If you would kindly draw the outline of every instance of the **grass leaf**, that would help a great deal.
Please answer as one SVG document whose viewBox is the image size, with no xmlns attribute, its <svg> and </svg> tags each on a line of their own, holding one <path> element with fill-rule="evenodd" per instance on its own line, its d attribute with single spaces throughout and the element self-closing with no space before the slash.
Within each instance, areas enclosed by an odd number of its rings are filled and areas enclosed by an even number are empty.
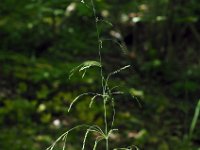
<svg viewBox="0 0 200 150">
<path fill-rule="evenodd" d="M 190 127 L 189 136 L 191 138 L 193 134 L 194 130 L 196 126 L 200 111 L 200 100 L 199 100 L 195 110 L 194 116 Z"/>
</svg>

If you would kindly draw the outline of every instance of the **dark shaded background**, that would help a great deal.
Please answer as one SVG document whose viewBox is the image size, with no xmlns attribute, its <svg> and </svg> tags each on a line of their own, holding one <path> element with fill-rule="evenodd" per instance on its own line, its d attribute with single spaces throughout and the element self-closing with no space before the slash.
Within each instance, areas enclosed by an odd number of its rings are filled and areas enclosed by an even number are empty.
<svg viewBox="0 0 200 150">
<path fill-rule="evenodd" d="M 187 141 L 187 137 L 197 101 L 199 97 L 200 87 L 200 27 L 200 3 L 196 0 L 139 0 L 99 0 L 95 2 L 98 18 L 107 20 L 113 24 L 112 26 L 105 22 L 101 22 L 99 26 L 101 33 L 101 37 L 113 39 L 123 45 L 123 50 L 114 42 L 107 41 L 103 43 L 102 55 L 105 73 L 115 70 L 127 64 L 131 64 L 132 68 L 122 72 L 112 78 L 112 84 L 121 85 L 121 89 L 127 93 L 116 100 L 116 109 L 117 113 L 115 126 L 119 129 L 119 133 L 114 136 L 111 142 L 112 147 L 122 147 L 135 144 L 142 149 L 149 150 L 197 150 L 200 146 L 200 132 L 198 123 L 191 141 Z M 84 61 L 98 59 L 98 45 L 95 28 L 95 21 L 91 10 L 79 1 L 57 0 L 1 0 L 0 5 L 0 150 L 39 150 L 47 148 L 62 133 L 75 125 L 83 123 L 103 125 L 101 103 L 94 104 L 94 108 L 88 109 L 89 97 L 83 99 L 73 107 L 72 113 L 67 113 L 67 109 L 71 101 L 82 92 L 91 91 L 97 91 L 101 89 L 99 71 L 94 69 L 90 70 L 83 80 L 79 73 L 68 81 L 68 74 L 71 69 Z M 79 131 L 71 133 L 68 140 L 68 150 L 80 149 L 83 138 L 84 131 Z M 92 137 L 87 144 L 89 150 L 93 142 Z M 136 100 L 131 97 L 136 96 L 142 106 L 140 106 Z M 90 0 L 85 0 L 86 4 L 90 7 Z"/>
</svg>

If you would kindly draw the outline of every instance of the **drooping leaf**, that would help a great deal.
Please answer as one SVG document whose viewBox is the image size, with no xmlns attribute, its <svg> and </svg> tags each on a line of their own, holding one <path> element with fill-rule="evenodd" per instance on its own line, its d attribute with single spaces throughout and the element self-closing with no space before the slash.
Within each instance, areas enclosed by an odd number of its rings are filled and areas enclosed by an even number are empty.
<svg viewBox="0 0 200 150">
<path fill-rule="evenodd" d="M 73 76 L 76 71 L 78 70 L 79 72 L 84 71 L 82 75 L 82 79 L 84 77 L 87 71 L 87 69 L 89 69 L 91 67 L 101 67 L 102 66 L 100 62 L 92 60 L 90 61 L 86 61 L 81 64 L 78 66 L 74 68 L 70 71 L 69 79 Z"/>
</svg>

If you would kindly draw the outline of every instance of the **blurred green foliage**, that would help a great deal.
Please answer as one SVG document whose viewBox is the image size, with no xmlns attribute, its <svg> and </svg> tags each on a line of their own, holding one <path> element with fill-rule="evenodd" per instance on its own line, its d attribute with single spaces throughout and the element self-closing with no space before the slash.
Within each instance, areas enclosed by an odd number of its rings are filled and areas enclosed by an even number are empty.
<svg viewBox="0 0 200 150">
<path fill-rule="evenodd" d="M 185 138 L 188 134 L 195 107 L 199 98 L 200 84 L 200 48 L 199 44 L 200 40 L 200 3 L 196 0 L 183 1 L 157 0 L 124 1 L 118 0 L 95 0 L 98 18 L 111 22 L 114 26 L 101 22 L 101 37 L 114 39 L 128 47 L 122 53 L 116 43 L 103 41 L 103 60 L 106 72 L 110 72 L 125 64 L 132 64 L 133 68 L 112 78 L 111 85 L 123 85 L 119 87 L 128 93 L 125 97 L 119 97 L 117 104 L 116 128 L 119 128 L 121 134 L 113 137 L 113 147 L 118 147 L 135 144 L 142 149 L 155 150 L 196 150 L 200 147 L 199 130 L 200 123 L 198 119 L 194 134 L 189 143 Z M 83 92 L 100 90 L 98 70 L 88 71 L 84 80 L 79 73 L 68 80 L 69 70 L 86 60 L 95 60 L 98 56 L 94 19 L 90 10 L 90 0 L 85 0 L 87 7 L 78 0 L 71 1 L 67 0 L 32 0 L 28 1 L 6 0 L 1 0 L 0 7 L 0 150 L 37 150 L 46 148 L 62 133 L 75 124 L 94 122 L 102 126 L 102 109 L 99 102 L 93 108 L 88 109 L 89 102 L 87 97 L 81 100 L 69 115 L 66 110 L 73 98 Z M 69 137 L 68 150 L 80 149 L 82 133 L 78 131 Z M 131 98 L 137 96 L 137 100 Z"/>
</svg>

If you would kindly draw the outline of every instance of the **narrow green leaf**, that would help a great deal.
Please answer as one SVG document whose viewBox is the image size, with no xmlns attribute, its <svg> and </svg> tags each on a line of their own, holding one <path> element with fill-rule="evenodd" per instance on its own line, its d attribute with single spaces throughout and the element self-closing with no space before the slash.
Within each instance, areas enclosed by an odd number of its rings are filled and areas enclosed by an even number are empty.
<svg viewBox="0 0 200 150">
<path fill-rule="evenodd" d="M 196 126 L 200 111 L 200 100 L 199 100 L 195 110 L 194 116 L 190 127 L 189 137 L 191 138 L 193 134 L 194 130 Z"/>
<path fill-rule="evenodd" d="M 91 66 L 89 67 L 93 66 L 96 66 L 101 67 L 101 63 L 97 61 L 85 61 L 83 64 L 83 66 Z"/>
</svg>

